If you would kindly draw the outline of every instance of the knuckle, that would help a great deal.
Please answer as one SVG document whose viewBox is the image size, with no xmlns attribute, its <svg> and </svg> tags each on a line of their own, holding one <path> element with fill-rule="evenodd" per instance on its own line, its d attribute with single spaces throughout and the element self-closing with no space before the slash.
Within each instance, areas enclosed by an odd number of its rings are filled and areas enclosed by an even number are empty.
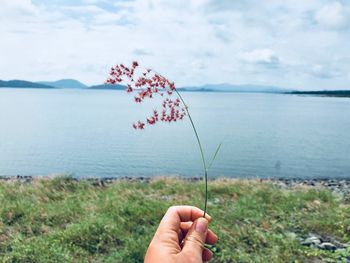
<svg viewBox="0 0 350 263">
<path fill-rule="evenodd" d="M 186 242 L 194 244 L 199 246 L 203 246 L 204 244 L 203 240 L 197 235 L 191 235 L 187 237 L 185 241 Z"/>
<path fill-rule="evenodd" d="M 179 206 L 172 205 L 174 206 L 171 206 L 168 208 L 168 212 L 173 212 L 177 211 L 178 207 Z"/>
</svg>

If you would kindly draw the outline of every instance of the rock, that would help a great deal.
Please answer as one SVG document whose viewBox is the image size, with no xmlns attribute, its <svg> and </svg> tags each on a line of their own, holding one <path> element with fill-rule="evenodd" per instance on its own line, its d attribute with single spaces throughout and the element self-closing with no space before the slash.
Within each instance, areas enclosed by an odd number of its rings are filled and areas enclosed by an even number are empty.
<svg viewBox="0 0 350 263">
<path fill-rule="evenodd" d="M 208 204 L 212 205 L 216 205 L 220 203 L 221 203 L 221 202 L 219 198 L 215 198 L 211 200 L 208 200 Z"/>
<path fill-rule="evenodd" d="M 329 242 L 326 242 L 322 243 L 316 246 L 320 249 L 332 251 L 334 251 L 338 248 L 335 245 Z"/>
<path fill-rule="evenodd" d="M 308 184 L 310 186 L 315 186 L 315 182 L 313 181 L 309 181 Z"/>
<path fill-rule="evenodd" d="M 312 236 L 308 238 L 301 242 L 301 244 L 306 246 L 317 245 L 321 244 L 321 240 L 318 237 Z"/>
<path fill-rule="evenodd" d="M 337 251 L 339 249 L 345 249 L 349 247 L 349 244 L 345 243 L 342 243 L 335 240 L 334 240 L 330 243 L 332 243 L 337 247 Z"/>
<path fill-rule="evenodd" d="M 218 198 L 214 198 L 213 201 L 214 204 L 218 204 L 221 203 L 220 199 Z"/>
<path fill-rule="evenodd" d="M 174 196 L 168 195 L 167 195 L 160 196 L 160 199 L 166 201 L 170 201 L 174 200 Z"/>
</svg>

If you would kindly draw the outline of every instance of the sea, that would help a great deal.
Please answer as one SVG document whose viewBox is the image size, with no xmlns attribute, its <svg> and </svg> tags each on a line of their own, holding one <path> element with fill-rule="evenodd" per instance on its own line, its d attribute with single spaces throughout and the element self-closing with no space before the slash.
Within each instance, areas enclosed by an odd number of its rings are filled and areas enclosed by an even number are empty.
<svg viewBox="0 0 350 263">
<path fill-rule="evenodd" d="M 109 90 L 39 89 L 14 89 L 0 88 L 0 176 L 37 176 L 70 175 L 77 177 L 141 177 L 166 176 L 203 177 L 203 166 L 196 138 L 188 117 L 174 123 L 158 123 L 152 126 L 146 126 L 144 130 L 133 130 L 132 122 L 139 120 L 143 121 L 151 114 L 153 109 L 159 109 L 162 100 L 155 99 L 139 104 L 134 103 L 133 96 L 123 91 Z M 202 144 L 206 160 L 209 164 L 219 144 L 221 148 L 208 173 L 209 178 L 225 177 L 246 178 L 350 178 L 350 98 L 341 98 L 279 94 L 247 93 L 183 92 L 182 95 L 188 106 Z"/>
</svg>

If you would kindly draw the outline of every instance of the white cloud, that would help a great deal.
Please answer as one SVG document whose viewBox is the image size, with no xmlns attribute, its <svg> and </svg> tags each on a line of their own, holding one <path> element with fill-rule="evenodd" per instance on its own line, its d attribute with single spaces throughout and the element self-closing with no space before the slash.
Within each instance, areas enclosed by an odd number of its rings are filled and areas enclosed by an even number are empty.
<svg viewBox="0 0 350 263">
<path fill-rule="evenodd" d="M 95 5 L 87 5 L 83 6 L 65 6 L 60 9 L 64 12 L 72 12 L 77 14 L 90 15 L 94 15 L 104 13 L 104 10 L 100 8 Z"/>
<path fill-rule="evenodd" d="M 342 74 L 341 73 L 338 68 L 334 68 L 328 65 L 322 65 L 316 64 L 318 65 L 313 65 L 311 69 L 311 73 L 317 77 L 326 79 L 338 77 Z"/>
<path fill-rule="evenodd" d="M 33 14 L 37 14 L 37 8 L 32 4 L 30 0 L 1 0 L 0 2 L 1 6 L 0 10 L 0 14 L 4 19 L 4 17 L 8 17 L 10 15 L 15 15 L 22 14 L 20 15 L 26 14 L 28 15 Z"/>
<path fill-rule="evenodd" d="M 275 65 L 279 64 L 280 60 L 273 50 L 269 49 L 256 49 L 249 52 L 245 52 L 241 53 L 241 59 L 247 62 L 252 63 Z"/>
<path fill-rule="evenodd" d="M 337 2 L 334 2 L 327 5 L 323 6 L 316 12 L 315 17 L 316 21 L 321 25 L 327 28 L 334 29 L 341 28 L 345 26 L 349 23 L 349 18 L 350 14 L 349 9 L 344 7 L 341 3 Z"/>
<path fill-rule="evenodd" d="M 90 84 L 103 82 L 110 66 L 115 63 L 122 62 L 126 63 L 139 58 L 141 65 L 154 68 L 176 82 L 179 86 L 226 82 L 238 84 L 252 83 L 272 85 L 285 87 L 349 88 L 350 76 L 342 73 L 350 71 L 350 60 L 346 59 L 350 37 L 348 29 L 348 15 L 350 3 L 327 0 L 327 6 L 320 0 L 299 1 L 287 0 L 282 3 L 271 0 L 264 1 L 250 0 L 235 1 L 227 0 L 218 1 L 210 0 L 131 0 L 127 1 L 87 0 L 58 0 L 54 1 L 32 0 L 0 0 L 0 33 L 2 37 L 0 44 L 0 78 L 7 79 L 49 80 L 71 77 Z"/>
<path fill-rule="evenodd" d="M 152 55 L 152 53 L 143 48 L 137 48 L 133 50 L 133 54 L 135 54 L 137 56 L 143 56 Z"/>
</svg>

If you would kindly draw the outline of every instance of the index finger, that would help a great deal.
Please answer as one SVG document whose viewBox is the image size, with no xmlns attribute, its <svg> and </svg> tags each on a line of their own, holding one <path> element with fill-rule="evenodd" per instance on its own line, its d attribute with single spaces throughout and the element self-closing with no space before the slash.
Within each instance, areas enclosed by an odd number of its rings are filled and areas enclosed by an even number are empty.
<svg viewBox="0 0 350 263">
<path fill-rule="evenodd" d="M 159 227 L 159 229 L 171 229 L 177 232 L 180 227 L 180 223 L 183 222 L 194 221 L 204 215 L 204 211 L 196 207 L 192 206 L 173 206 L 168 209 L 168 210 L 161 221 Z M 205 217 L 210 223 L 211 219 L 211 216 L 206 213 Z"/>
</svg>

